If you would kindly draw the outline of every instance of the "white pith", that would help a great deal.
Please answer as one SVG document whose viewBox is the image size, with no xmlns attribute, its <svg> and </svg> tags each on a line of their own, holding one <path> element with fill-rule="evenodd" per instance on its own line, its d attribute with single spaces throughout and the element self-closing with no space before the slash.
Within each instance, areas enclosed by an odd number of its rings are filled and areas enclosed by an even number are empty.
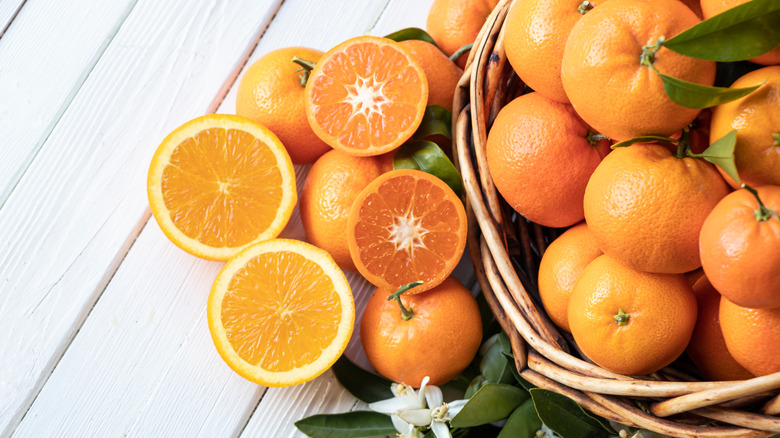
<svg viewBox="0 0 780 438">
<path fill-rule="evenodd" d="M 367 78 L 357 77 L 354 84 L 346 86 L 348 95 L 344 101 L 351 105 L 352 112 L 350 117 L 354 117 L 359 114 L 363 114 L 367 120 L 373 113 L 383 114 L 383 106 L 391 102 L 383 93 L 384 82 L 378 82 L 373 78 Z"/>
<path fill-rule="evenodd" d="M 389 241 L 393 243 L 396 251 L 404 250 L 413 254 L 415 249 L 426 247 L 422 239 L 429 231 L 421 225 L 422 218 L 416 218 L 410 210 L 404 217 L 396 216 L 392 225 L 388 229 L 390 234 Z"/>
</svg>

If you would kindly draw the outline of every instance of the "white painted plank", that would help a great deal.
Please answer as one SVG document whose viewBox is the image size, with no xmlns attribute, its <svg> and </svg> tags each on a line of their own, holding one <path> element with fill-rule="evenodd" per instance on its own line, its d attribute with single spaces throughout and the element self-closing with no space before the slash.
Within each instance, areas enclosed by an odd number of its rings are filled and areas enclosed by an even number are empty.
<svg viewBox="0 0 780 438">
<path fill-rule="evenodd" d="M 3 158 L 0 162 L 0 205 L 2 205 L 79 89 L 137 0 L 118 0 L 114 1 L 88 0 L 65 2 L 58 0 L 31 0 L 26 3 L 0 40 L 0 130 L 3 134 Z M 0 5 L 0 32 L 4 29 L 3 18 L 10 20 L 21 2 L 6 0 Z"/>
<path fill-rule="evenodd" d="M 146 170 L 155 147 L 168 132 L 181 123 L 205 112 L 240 58 L 274 14 L 279 0 L 236 0 L 229 2 L 174 0 L 165 1 L 139 1 L 0 212 L 0 343 L 5 351 L 0 357 L 0 436 L 12 431 L 76 332 L 148 217 L 145 183 Z M 74 397 L 92 387 L 93 380 L 79 381 L 70 391 L 43 391 L 19 431 L 38 436 L 58 436 L 37 433 L 38 426 L 51 430 L 106 427 L 112 416 L 90 416 L 90 410 L 62 399 L 64 393 Z M 112 379 L 99 365 L 112 355 L 75 355 L 77 360 L 91 365 L 89 379 Z M 132 349 L 132 345 L 107 345 L 108 331 L 89 348 Z M 159 315 L 176 312 L 177 307 L 158 306 Z M 54 373 L 55 381 L 71 381 L 68 373 Z M 114 293 L 123 294 L 134 291 L 132 285 L 125 284 Z M 95 408 L 112 409 L 108 399 L 98 400 L 104 404 Z M 140 320 L 147 318 L 144 308 L 133 316 Z M 115 310 L 118 315 L 128 315 L 121 306 Z M 138 298 L 153 301 L 159 296 Z M 211 281 L 204 278 L 199 284 L 206 285 Z M 144 277 L 144 269 L 133 273 Z M 161 288 L 168 293 L 176 288 Z M 184 327 L 192 327 L 190 319 Z"/>
<path fill-rule="evenodd" d="M 0 39 L 4 32 L 9 26 L 15 17 L 18 12 L 25 2 L 25 0 L 2 0 L 0 3 Z"/>
</svg>

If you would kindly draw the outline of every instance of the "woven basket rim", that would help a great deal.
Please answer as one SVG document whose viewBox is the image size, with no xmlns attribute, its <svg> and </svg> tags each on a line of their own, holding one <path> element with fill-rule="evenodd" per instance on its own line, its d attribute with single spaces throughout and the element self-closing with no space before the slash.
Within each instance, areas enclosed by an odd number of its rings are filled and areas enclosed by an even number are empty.
<svg viewBox="0 0 780 438">
<path fill-rule="evenodd" d="M 468 247 L 478 280 L 492 311 L 510 338 L 520 375 L 533 384 L 568 396 L 593 413 L 623 424 L 673 436 L 708 436 L 712 437 L 769 436 L 780 431 L 780 372 L 743 381 L 718 382 L 698 381 L 669 367 L 641 379 L 617 374 L 572 355 L 569 351 L 574 341 L 561 335 L 528 293 L 509 255 L 506 234 L 512 226 L 511 219 L 488 174 L 484 150 L 488 127 L 501 107 L 512 94 L 512 87 L 522 86 L 506 60 L 503 45 L 503 22 L 514 0 L 501 0 L 486 21 L 474 44 L 456 91 L 453 108 L 453 138 L 455 163 L 463 176 L 469 222 Z M 533 244 L 540 253 L 559 232 L 520 220 L 519 240 L 523 242 L 527 260 Z M 744 410 L 746 402 L 770 399 L 756 410 Z M 636 400 L 644 401 L 645 411 L 637 406 Z"/>
</svg>

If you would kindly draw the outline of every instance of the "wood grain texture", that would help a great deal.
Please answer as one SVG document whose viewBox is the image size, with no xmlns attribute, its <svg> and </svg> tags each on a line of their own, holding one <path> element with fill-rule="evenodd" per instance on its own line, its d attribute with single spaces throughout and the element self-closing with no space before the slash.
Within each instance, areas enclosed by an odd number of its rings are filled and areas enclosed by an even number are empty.
<svg viewBox="0 0 780 438">
<path fill-rule="evenodd" d="M 2 0 L 0 3 L 0 39 L 2 37 L 23 6 L 26 0 Z"/>
<path fill-rule="evenodd" d="M 145 191 L 146 168 L 156 146 L 171 129 L 205 111 L 248 47 L 256 41 L 257 32 L 264 29 L 278 7 L 279 0 L 245 0 L 228 2 L 172 0 L 164 3 L 144 0 L 137 3 L 0 211 L 0 344 L 5 348 L 0 363 L 0 435 L 8 435 L 22 417 L 125 256 L 149 216 Z M 74 350 L 74 356 L 109 383 L 113 376 L 103 373 L 100 362 L 121 350 L 132 350 L 138 339 L 122 337 L 124 344 L 111 345 L 109 331 L 102 332 L 86 352 Z M 21 428 L 36 436 L 35 426 L 45 426 L 51 431 L 100 422 L 81 406 L 83 417 L 57 417 L 50 411 L 43 417 L 31 416 Z M 89 386 L 61 387 L 47 393 L 67 409 L 73 405 L 62 401 L 63 394 L 74 397 L 81 391 L 89 391 Z M 64 373 L 54 373 L 55 380 L 68 384 L 70 377 Z M 115 393 L 106 393 L 100 404 L 109 405 Z M 119 285 L 116 294 L 129 293 L 131 285 Z M 177 309 L 156 306 L 158 316 Z M 49 407 L 46 396 L 35 401 Z M 138 298 L 162 299 L 160 295 Z M 120 308 L 115 311 L 121 316 L 126 311 Z M 190 320 L 183 327 L 193 327 Z"/>
<path fill-rule="evenodd" d="M 2 205 L 96 64 L 137 0 L 121 0 L 113 1 L 89 0 L 74 2 L 64 2 L 56 0 L 28 1 L 14 19 L 13 24 L 0 40 L 0 131 L 4 135 L 3 158 L 0 162 L 0 205 Z M 0 2 L 0 32 L 4 29 L 3 20 L 10 20 L 21 2 L 15 1 Z"/>
</svg>

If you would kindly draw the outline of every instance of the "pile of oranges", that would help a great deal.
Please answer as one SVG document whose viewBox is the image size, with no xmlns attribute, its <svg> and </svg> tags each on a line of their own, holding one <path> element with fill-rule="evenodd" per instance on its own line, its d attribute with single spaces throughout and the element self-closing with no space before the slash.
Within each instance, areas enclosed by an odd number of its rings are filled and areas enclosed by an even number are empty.
<svg viewBox="0 0 780 438">
<path fill-rule="evenodd" d="M 451 276 L 464 251 L 468 224 L 463 202 L 449 185 L 433 174 L 411 169 L 394 169 L 394 155 L 401 145 L 422 139 L 437 142 L 449 153 L 449 137 L 416 134 L 432 104 L 434 113 L 452 109 L 453 95 L 463 70 L 447 55 L 471 41 L 494 4 L 480 5 L 482 18 L 469 19 L 471 28 L 448 33 L 462 19 L 431 20 L 432 32 L 440 31 L 439 46 L 426 41 L 363 36 L 349 39 L 325 52 L 304 47 L 288 47 L 268 52 L 246 69 L 237 88 L 236 115 L 213 114 L 194 119 L 174 130 L 159 146 L 150 165 L 147 188 L 152 213 L 166 236 L 185 251 L 202 258 L 227 262 L 213 284 L 207 306 L 209 327 L 216 349 L 228 365 L 245 378 L 267 386 L 285 386 L 309 381 L 329 368 L 343 352 L 351 336 L 356 315 L 353 297 L 343 270 L 357 271 L 377 288 L 367 305 L 360 326 L 364 352 L 377 370 L 392 380 L 419 386 L 427 375 L 435 386 L 455 377 L 473 360 L 482 339 L 482 322 L 473 293 Z M 309 242 L 278 238 L 288 221 L 298 213 Z M 463 7 L 463 2 L 434 2 L 432 16 Z M 300 191 L 296 183 L 296 172 L 308 172 Z"/>
<path fill-rule="evenodd" d="M 714 85 L 717 63 L 683 56 L 663 46 L 663 42 L 702 21 L 745 1 L 612 0 L 578 1 L 524 0 L 515 2 L 504 23 L 506 56 L 516 73 L 533 91 L 516 98 L 499 112 L 489 132 L 486 147 L 488 167 L 496 188 L 510 205 L 526 219 L 548 227 L 571 227 L 550 244 L 539 265 L 538 282 L 540 297 L 552 321 L 571 335 L 588 358 L 609 370 L 628 375 L 646 375 L 667 366 L 687 350 L 704 377 L 714 380 L 740 379 L 780 372 L 780 259 L 780 46 L 752 61 L 763 64 L 734 82 L 731 88 L 758 87 L 751 95 L 704 110 L 683 107 L 668 97 L 659 73 L 704 86 Z M 734 159 L 740 182 L 702 158 L 707 145 L 736 134 Z M 647 141 L 611 148 L 614 143 L 646 136 L 671 137 L 675 142 Z M 709 133 L 709 144 L 697 143 Z"/>
</svg>

